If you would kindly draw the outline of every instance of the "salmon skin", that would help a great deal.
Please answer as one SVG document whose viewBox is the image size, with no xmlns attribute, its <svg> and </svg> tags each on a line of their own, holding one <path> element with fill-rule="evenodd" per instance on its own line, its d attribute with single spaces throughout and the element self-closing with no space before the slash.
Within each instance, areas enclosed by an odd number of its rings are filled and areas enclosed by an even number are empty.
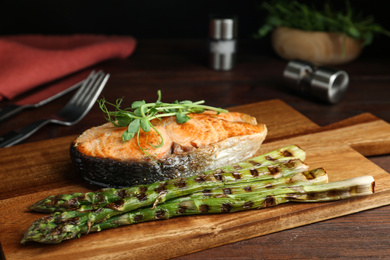
<svg viewBox="0 0 390 260">
<path fill-rule="evenodd" d="M 128 141 L 122 141 L 121 134 L 128 128 L 124 127 L 117 127 L 110 123 L 88 129 L 74 140 L 70 148 L 71 159 L 77 170 L 85 180 L 101 187 L 112 187 L 119 188 L 142 184 L 147 184 L 163 180 L 190 176 L 226 165 L 233 164 L 252 157 L 260 147 L 266 136 L 268 130 L 264 124 L 257 124 L 256 119 L 246 114 L 235 112 L 223 113 L 219 114 L 208 111 L 200 114 L 187 114 L 191 119 L 182 124 L 177 123 L 175 117 L 167 117 L 160 120 L 153 120 L 152 123 L 163 138 L 163 145 L 158 148 L 153 148 L 161 142 L 161 138 L 157 132 L 152 130 L 148 133 L 141 131 L 139 138 L 139 144 L 150 156 L 146 155 L 140 148 L 135 137 Z"/>
</svg>

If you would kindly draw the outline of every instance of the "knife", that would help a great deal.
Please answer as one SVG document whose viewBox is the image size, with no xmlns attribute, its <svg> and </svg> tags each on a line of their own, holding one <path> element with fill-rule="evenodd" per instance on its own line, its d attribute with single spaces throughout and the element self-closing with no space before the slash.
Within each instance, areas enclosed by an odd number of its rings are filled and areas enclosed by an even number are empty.
<svg viewBox="0 0 390 260">
<path fill-rule="evenodd" d="M 42 106 L 70 92 L 80 87 L 84 81 L 83 80 L 74 84 L 74 79 L 72 80 L 73 85 L 69 87 L 69 80 L 63 82 L 57 83 L 48 87 L 41 89 L 38 91 L 31 94 L 26 97 L 19 99 L 17 102 L 0 107 L 0 122 L 12 116 L 17 114 L 22 111 L 29 108 L 37 108 Z M 77 77 L 78 79 L 81 77 Z"/>
</svg>

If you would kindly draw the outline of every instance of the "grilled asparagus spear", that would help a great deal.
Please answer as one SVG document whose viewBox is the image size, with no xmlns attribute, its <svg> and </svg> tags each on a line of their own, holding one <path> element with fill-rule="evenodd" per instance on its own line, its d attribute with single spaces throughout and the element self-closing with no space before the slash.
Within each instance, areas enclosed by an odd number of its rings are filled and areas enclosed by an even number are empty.
<svg viewBox="0 0 390 260">
<path fill-rule="evenodd" d="M 52 240 L 55 243 L 78 236 L 83 229 L 89 229 L 92 225 L 113 217 L 136 209 L 154 204 L 154 206 L 164 201 L 186 195 L 206 189 L 221 187 L 227 183 L 245 183 L 258 180 L 263 180 L 272 179 L 276 177 L 290 176 L 307 170 L 308 166 L 298 159 L 282 161 L 277 165 L 262 166 L 256 169 L 239 170 L 235 172 L 223 173 L 203 174 L 175 180 L 170 180 L 164 183 L 159 182 L 149 185 L 139 186 L 139 190 L 137 195 L 121 199 L 94 210 L 88 211 L 75 211 L 55 212 L 51 216 L 42 218 L 34 222 L 28 233 L 42 232 L 48 238 L 47 243 Z"/>
<path fill-rule="evenodd" d="M 222 187 L 226 184 L 246 183 L 261 180 L 271 180 L 277 178 L 290 176 L 307 170 L 308 166 L 298 159 L 293 160 L 282 160 L 276 165 L 262 166 L 255 169 L 247 169 L 229 173 L 221 172 L 209 174 L 204 174 L 173 180 L 169 180 L 164 183 L 159 182 L 149 185 L 139 186 L 138 193 L 134 196 L 124 198 L 90 211 L 75 211 L 55 212 L 51 216 L 42 218 L 34 222 L 29 230 L 40 230 L 44 233 L 55 234 L 53 240 L 58 241 L 72 238 L 78 235 L 84 226 L 88 229 L 94 224 L 105 220 L 117 215 L 143 207 L 153 205 L 155 206 L 163 201 L 183 196 L 207 189 Z"/>
<path fill-rule="evenodd" d="M 328 182 L 328 176 L 323 168 L 314 169 L 314 170 L 298 173 L 292 176 L 284 177 L 272 180 L 256 181 L 256 182 L 227 185 L 222 188 L 210 189 L 203 190 L 202 192 L 198 192 L 191 194 L 191 198 L 197 198 L 204 199 L 212 197 L 217 197 L 235 195 L 246 193 L 255 192 L 267 192 L 286 187 L 315 184 L 323 184 Z"/>
<path fill-rule="evenodd" d="M 374 191 L 374 179 L 370 176 L 364 176 L 341 181 L 325 184 L 284 187 L 270 191 L 259 191 L 221 196 L 213 196 L 206 198 L 202 198 L 195 194 L 185 197 L 177 198 L 158 205 L 153 208 L 142 208 L 107 219 L 90 227 L 83 225 L 78 227 L 78 234 L 68 233 L 69 229 L 67 225 L 58 228 L 54 223 L 45 221 L 48 219 L 53 219 L 54 216 L 43 218 L 33 223 L 23 238 L 22 243 L 29 241 L 34 241 L 44 243 L 59 243 L 63 240 L 69 239 L 93 231 L 98 231 L 119 226 L 161 219 L 166 219 L 178 216 L 187 215 L 218 213 L 241 211 L 251 209 L 268 207 L 291 201 L 312 202 L 337 200 L 357 196 L 372 194 Z M 65 237 L 60 235 L 65 233 Z"/>
<path fill-rule="evenodd" d="M 155 208 L 143 208 L 117 216 L 97 224 L 93 225 L 90 231 L 94 232 L 109 228 L 161 219 L 166 219 L 178 216 L 187 215 L 233 212 L 251 209 L 258 209 L 273 206 L 292 201 L 299 202 L 319 202 L 340 200 L 358 196 L 369 195 L 374 193 L 374 180 L 372 176 L 362 176 L 341 181 L 323 184 L 294 186 L 278 189 L 271 191 L 247 193 L 222 197 L 215 196 L 206 199 L 202 199 L 198 196 L 181 197 L 159 205 Z"/>
<path fill-rule="evenodd" d="M 91 210 L 105 206 L 106 204 L 120 200 L 126 197 L 133 197 L 139 195 L 140 186 L 133 187 L 120 189 L 109 188 L 103 189 L 97 192 L 78 193 L 54 195 L 43 199 L 32 205 L 29 209 L 34 211 L 47 213 L 59 211 L 74 210 L 81 210 L 79 211 Z M 233 165 L 225 166 L 215 170 L 208 171 L 203 175 L 213 175 L 217 176 L 222 173 L 227 173 L 238 172 L 242 170 L 250 169 L 254 170 L 262 166 L 273 165 L 278 164 L 280 160 L 296 159 L 305 160 L 306 154 L 302 149 L 295 145 L 285 147 L 270 152 L 244 161 Z M 182 179 L 177 179 L 166 182 L 159 182 L 159 185 L 164 185 L 168 186 L 173 183 L 182 181 Z M 227 178 L 226 182 L 232 181 L 236 183 L 236 179 Z M 141 186 L 143 190 L 147 186 Z M 220 178 L 224 178 L 222 174 Z"/>
</svg>

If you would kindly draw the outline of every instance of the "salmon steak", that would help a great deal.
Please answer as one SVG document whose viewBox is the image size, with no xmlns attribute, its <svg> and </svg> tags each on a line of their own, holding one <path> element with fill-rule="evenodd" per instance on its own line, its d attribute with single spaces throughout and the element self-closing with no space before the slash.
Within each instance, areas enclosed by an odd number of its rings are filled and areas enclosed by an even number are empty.
<svg viewBox="0 0 390 260">
<path fill-rule="evenodd" d="M 156 128 L 148 132 L 140 131 L 138 139 L 134 137 L 127 141 L 123 141 L 121 137 L 128 127 L 118 127 L 111 123 L 107 123 L 87 130 L 73 141 L 70 148 L 71 159 L 77 170 L 85 180 L 101 187 L 113 187 L 117 188 L 150 183 L 174 178 L 187 177 L 223 166 L 235 163 L 252 157 L 260 147 L 267 134 L 267 127 L 263 124 L 258 124 L 255 118 L 243 113 L 233 112 L 216 114 L 216 112 L 207 111 L 199 114 L 187 114 L 191 118 L 185 123 L 177 123 L 175 117 L 167 117 L 160 119 L 155 119 L 151 122 Z"/>
</svg>

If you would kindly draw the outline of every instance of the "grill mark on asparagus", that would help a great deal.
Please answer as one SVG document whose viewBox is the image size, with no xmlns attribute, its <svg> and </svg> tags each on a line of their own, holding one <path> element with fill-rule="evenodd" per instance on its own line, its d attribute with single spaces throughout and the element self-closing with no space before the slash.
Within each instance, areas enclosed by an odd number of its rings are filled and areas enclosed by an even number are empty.
<svg viewBox="0 0 390 260">
<path fill-rule="evenodd" d="M 222 181 L 223 179 L 223 177 L 221 173 L 216 173 L 213 175 L 216 180 L 218 181 Z"/>
<path fill-rule="evenodd" d="M 95 199 L 98 201 L 102 201 L 104 199 L 102 193 L 100 192 L 98 192 Z"/>
<path fill-rule="evenodd" d="M 221 206 L 221 212 L 222 212 L 226 213 L 231 211 L 232 207 L 232 205 L 228 203 L 223 203 Z"/>
<path fill-rule="evenodd" d="M 282 163 L 285 165 L 287 166 L 285 167 L 291 168 L 295 167 L 295 166 L 298 162 L 302 162 L 298 159 L 293 159 L 291 160 L 290 160 L 286 162 Z M 303 161 L 302 163 L 304 164 Z"/>
<path fill-rule="evenodd" d="M 79 217 L 72 217 L 74 218 L 69 218 L 71 219 L 67 220 L 67 223 L 73 225 L 77 225 L 79 221 Z"/>
<path fill-rule="evenodd" d="M 289 199 L 294 199 L 298 196 L 295 194 L 286 194 L 286 198 Z"/>
<path fill-rule="evenodd" d="M 266 158 L 265 159 L 269 161 L 273 161 L 278 160 L 268 155 L 264 157 Z"/>
<path fill-rule="evenodd" d="M 271 175 L 275 175 L 279 174 L 281 170 L 279 166 L 267 166 L 268 169 Z"/>
<path fill-rule="evenodd" d="M 259 175 L 259 173 L 257 169 L 250 169 L 250 172 L 253 177 L 258 177 Z"/>
<path fill-rule="evenodd" d="M 143 201 L 147 200 L 147 196 L 146 193 L 139 193 L 141 194 L 137 194 L 136 197 L 139 201 Z"/>
<path fill-rule="evenodd" d="M 133 219 L 134 222 L 138 222 L 142 221 L 144 217 L 142 216 L 144 215 L 139 214 L 137 215 L 135 215 Z"/>
<path fill-rule="evenodd" d="M 265 199 L 263 203 L 263 206 L 266 207 L 270 207 L 276 205 L 276 201 L 274 197 L 270 195 L 268 195 Z"/>
<path fill-rule="evenodd" d="M 197 176 L 194 180 L 199 183 L 207 181 L 206 180 L 206 175 L 202 174 L 201 174 Z"/>
<path fill-rule="evenodd" d="M 247 162 L 251 163 L 253 166 L 257 166 L 258 167 L 262 165 L 261 163 L 251 160 Z"/>
<path fill-rule="evenodd" d="M 59 203 L 59 199 L 58 201 L 57 197 L 54 197 L 48 204 L 51 206 L 57 206 Z"/>
<path fill-rule="evenodd" d="M 293 157 L 293 155 L 287 150 L 283 150 L 285 151 L 281 151 L 282 156 L 289 157 Z"/>
<path fill-rule="evenodd" d="M 158 210 L 155 214 L 155 219 L 165 219 L 166 212 L 163 210 Z"/>
<path fill-rule="evenodd" d="M 203 195 L 209 197 L 213 195 L 211 194 L 213 194 L 211 190 L 203 190 Z"/>
<path fill-rule="evenodd" d="M 243 206 L 243 209 L 249 209 L 253 207 L 254 203 L 251 201 L 247 201 L 249 202 L 245 202 Z"/>
<path fill-rule="evenodd" d="M 168 183 L 166 182 L 162 183 L 159 183 L 159 185 L 155 190 L 156 193 L 160 194 L 162 192 L 166 192 L 167 190 L 166 186 L 167 186 Z"/>
<path fill-rule="evenodd" d="M 265 188 L 270 189 L 268 188 L 272 188 L 274 186 L 270 183 L 269 183 L 265 185 Z"/>
<path fill-rule="evenodd" d="M 223 194 L 232 194 L 232 190 L 229 188 L 223 188 Z"/>
<path fill-rule="evenodd" d="M 209 206 L 205 204 L 203 204 L 199 206 L 199 211 L 202 213 L 207 213 L 209 210 Z"/>
<path fill-rule="evenodd" d="M 78 198 L 73 198 L 69 200 L 68 201 L 67 205 L 71 208 L 77 207 L 78 205 Z"/>
<path fill-rule="evenodd" d="M 251 192 L 252 190 L 251 186 L 248 186 L 243 188 L 246 192 Z"/>
<path fill-rule="evenodd" d="M 301 173 L 305 176 L 307 180 L 310 180 L 315 179 L 315 176 L 309 171 Z"/>
<path fill-rule="evenodd" d="M 145 193 L 146 192 L 148 188 L 145 186 L 140 186 L 138 190 L 139 190 L 139 193 Z"/>
<path fill-rule="evenodd" d="M 178 179 L 174 184 L 175 186 L 179 188 L 183 188 L 187 186 L 187 184 L 186 179 L 182 178 Z"/>
<path fill-rule="evenodd" d="M 236 170 L 242 170 L 243 168 L 241 166 L 237 165 L 233 165 L 233 168 Z"/>
<path fill-rule="evenodd" d="M 187 208 L 184 206 L 180 206 L 179 208 L 178 206 L 177 212 L 181 214 L 184 214 L 186 212 Z"/>
<path fill-rule="evenodd" d="M 122 199 L 128 196 L 127 195 L 127 194 L 125 189 L 121 189 L 116 191 L 116 196 L 117 196 Z"/>
<path fill-rule="evenodd" d="M 107 205 L 107 208 L 114 209 L 112 210 L 117 210 L 121 208 L 124 204 L 126 202 L 122 199 L 120 199 L 120 200 L 112 202 Z M 98 208 L 97 212 L 99 210 Z"/>
<path fill-rule="evenodd" d="M 292 176 L 291 178 L 287 178 L 285 182 L 285 183 L 289 185 L 289 184 L 293 184 L 294 183 L 294 179 Z"/>
<path fill-rule="evenodd" d="M 216 168 L 215 173 L 220 174 L 227 173 L 222 169 L 217 169 Z"/>
<path fill-rule="evenodd" d="M 241 179 L 241 177 L 240 173 L 236 172 L 233 172 L 232 175 L 236 180 Z"/>
<path fill-rule="evenodd" d="M 318 194 L 314 193 L 307 193 L 307 199 L 312 200 L 316 199 L 318 196 Z M 333 192 L 330 192 L 328 193 L 333 195 L 331 196 L 335 196 L 331 193 Z"/>
<path fill-rule="evenodd" d="M 86 198 L 86 194 L 84 193 L 80 195 L 77 197 L 77 200 L 85 200 Z"/>
</svg>

